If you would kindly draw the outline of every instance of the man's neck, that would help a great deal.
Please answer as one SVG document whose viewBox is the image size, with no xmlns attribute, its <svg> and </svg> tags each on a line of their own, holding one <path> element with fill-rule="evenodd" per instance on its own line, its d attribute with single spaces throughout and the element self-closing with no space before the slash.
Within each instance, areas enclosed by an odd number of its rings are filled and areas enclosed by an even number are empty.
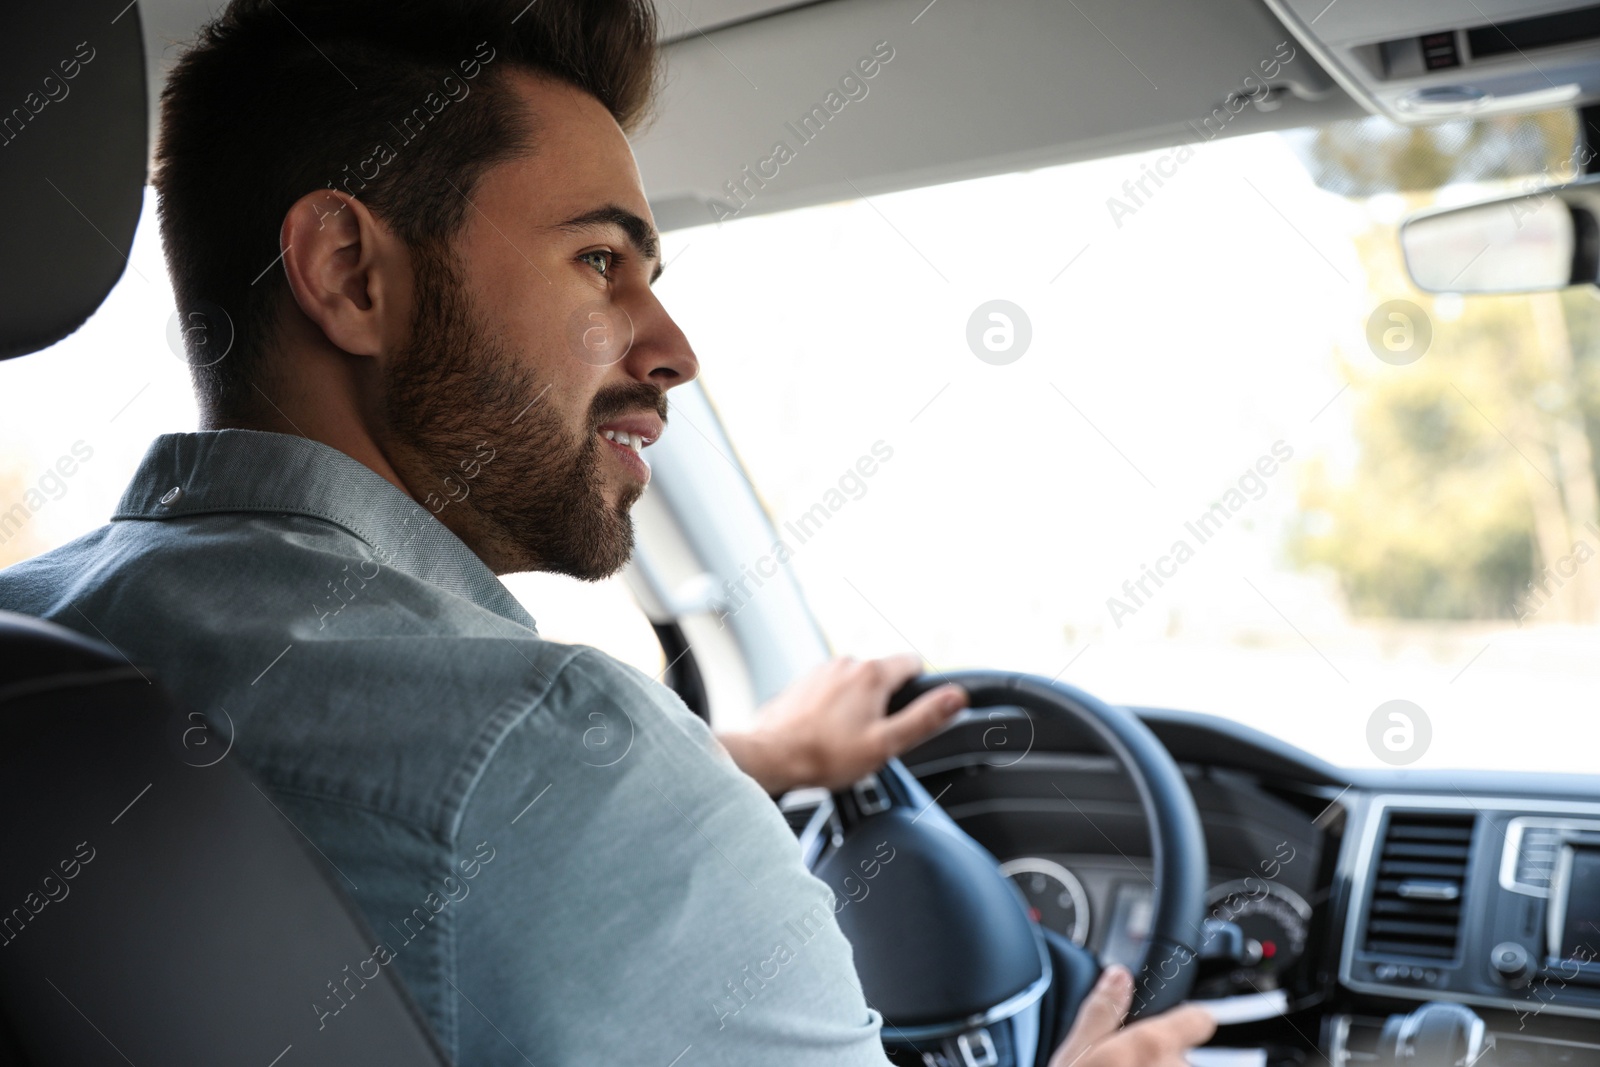
<svg viewBox="0 0 1600 1067">
<path fill-rule="evenodd" d="M 272 369 L 252 382 L 248 402 L 226 412 L 202 403 L 202 429 L 245 429 L 299 436 L 328 445 L 359 461 L 414 499 L 421 499 L 407 484 L 381 444 L 373 428 L 380 425 L 380 412 L 370 409 L 377 384 L 368 377 L 379 373 L 374 361 L 341 352 L 308 329 L 304 321 L 291 318 L 282 325 L 279 343 L 259 361 Z"/>
<path fill-rule="evenodd" d="M 276 398 L 257 387 L 253 387 L 260 402 L 256 409 L 246 414 L 223 414 L 213 411 L 203 411 L 200 421 L 201 430 L 242 429 L 298 436 L 325 444 L 357 460 L 410 496 L 415 497 L 381 447 L 354 412 L 341 412 L 325 403 L 313 405 L 297 404 L 289 393 Z"/>
</svg>

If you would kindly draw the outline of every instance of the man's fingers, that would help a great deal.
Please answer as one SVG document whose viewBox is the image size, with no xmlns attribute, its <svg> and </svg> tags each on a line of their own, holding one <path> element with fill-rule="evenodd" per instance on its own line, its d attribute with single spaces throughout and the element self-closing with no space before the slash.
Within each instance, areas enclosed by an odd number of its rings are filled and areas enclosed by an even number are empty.
<svg viewBox="0 0 1600 1067">
<path fill-rule="evenodd" d="M 877 728 L 887 745 L 889 756 L 897 756 L 934 733 L 943 726 L 960 710 L 967 705 L 967 695 L 959 686 L 944 685 L 922 695 L 901 711 L 884 719 Z"/>
<path fill-rule="evenodd" d="M 1164 1054 L 1205 1044 L 1216 1031 L 1216 1021 L 1206 1009 L 1196 1005 L 1182 1005 L 1147 1019 L 1140 1019 L 1128 1028 L 1128 1033 L 1141 1032 L 1141 1036 L 1158 1046 Z"/>
<path fill-rule="evenodd" d="M 1066 1067 L 1075 1057 L 1080 1056 L 1094 1045 L 1099 1045 L 1114 1033 L 1128 1014 L 1128 1008 L 1133 1002 L 1133 977 L 1124 966 L 1110 966 L 1102 972 L 1090 993 L 1078 1007 L 1078 1017 L 1072 1021 L 1072 1027 L 1050 1067 Z"/>
<path fill-rule="evenodd" d="M 1102 1040 L 1120 1028 L 1132 1003 L 1134 985 L 1131 973 L 1125 967 L 1114 965 L 1104 971 L 1082 1005 L 1072 1030 L 1075 1036 L 1079 1035 L 1097 1041 Z"/>
<path fill-rule="evenodd" d="M 1131 1004 L 1133 992 L 1133 981 L 1127 969 L 1114 964 L 1102 972 L 1099 979 L 1081 1004 L 1070 1032 L 1051 1058 L 1049 1067 L 1087 1067 L 1086 1059 L 1093 1050 L 1100 1049 L 1115 1036 Z"/>
<path fill-rule="evenodd" d="M 908 681 L 922 673 L 924 664 L 919 656 L 907 653 L 882 658 L 877 661 L 881 679 L 891 695 Z"/>
<path fill-rule="evenodd" d="M 1114 966 L 1105 970 L 1094 988 L 1083 1001 L 1070 1033 L 1050 1061 L 1050 1067 L 1108 1067 L 1113 1064 L 1152 1067 L 1186 1063 L 1185 1052 L 1209 1040 L 1217 1028 L 1214 1018 L 1197 1005 L 1185 1005 L 1120 1029 L 1132 1002 L 1133 980 L 1126 968 Z"/>
<path fill-rule="evenodd" d="M 1128 1028 L 1130 1032 L 1137 1030 L 1158 1031 L 1160 1044 L 1165 1048 L 1188 1049 L 1202 1044 L 1213 1036 L 1217 1027 L 1214 1017 L 1202 1007 L 1192 1004 L 1185 1004 L 1150 1018 L 1141 1020 Z"/>
</svg>

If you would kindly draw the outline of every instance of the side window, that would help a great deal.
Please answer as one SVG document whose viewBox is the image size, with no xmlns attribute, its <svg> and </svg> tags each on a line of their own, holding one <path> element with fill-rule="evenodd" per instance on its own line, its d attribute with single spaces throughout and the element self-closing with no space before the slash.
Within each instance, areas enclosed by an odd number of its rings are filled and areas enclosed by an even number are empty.
<svg viewBox="0 0 1600 1067">
<path fill-rule="evenodd" d="M 79 329 L 46 350 L 0 362 L 0 568 L 58 547 L 105 524 L 152 439 L 162 433 L 194 430 L 198 421 L 182 339 L 185 326 L 178 318 L 164 265 L 153 195 L 147 195 L 126 270 L 100 307 Z"/>
<path fill-rule="evenodd" d="M 585 582 L 559 575 L 543 573 L 507 574 L 502 580 L 537 623 L 540 634 L 548 640 L 593 646 L 659 680 L 665 680 L 664 669 L 668 662 L 651 623 L 634 600 L 622 578 L 615 577 L 599 582 Z"/>
</svg>

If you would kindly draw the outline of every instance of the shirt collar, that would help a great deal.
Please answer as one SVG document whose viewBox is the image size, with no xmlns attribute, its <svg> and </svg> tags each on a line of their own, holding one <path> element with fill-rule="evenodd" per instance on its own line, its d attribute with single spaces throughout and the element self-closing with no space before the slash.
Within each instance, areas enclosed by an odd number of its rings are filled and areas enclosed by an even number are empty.
<svg viewBox="0 0 1600 1067">
<path fill-rule="evenodd" d="M 304 437 L 248 430 L 225 430 L 161 435 L 153 442 L 117 506 L 112 520 L 167 520 L 191 515 L 250 512 L 307 515 L 339 526 L 368 545 L 377 559 L 462 597 L 517 624 L 534 630 L 536 623 L 487 566 L 454 533 L 385 478 L 345 453 Z"/>
</svg>

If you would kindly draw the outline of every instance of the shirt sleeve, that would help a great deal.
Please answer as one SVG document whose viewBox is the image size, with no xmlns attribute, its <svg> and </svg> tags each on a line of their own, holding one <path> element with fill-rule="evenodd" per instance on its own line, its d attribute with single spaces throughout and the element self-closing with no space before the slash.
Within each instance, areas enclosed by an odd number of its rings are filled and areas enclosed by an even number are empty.
<svg viewBox="0 0 1600 1067">
<path fill-rule="evenodd" d="M 829 889 L 805 870 L 789 825 L 756 783 L 737 769 L 707 728 L 667 689 L 591 649 L 572 658 L 494 743 L 462 812 L 454 850 L 462 896 L 454 908 L 444 986 L 453 1005 L 448 1042 L 461 1064 L 638 1062 L 759 1067 L 884 1067 L 879 1017 L 866 1005 Z"/>
</svg>

